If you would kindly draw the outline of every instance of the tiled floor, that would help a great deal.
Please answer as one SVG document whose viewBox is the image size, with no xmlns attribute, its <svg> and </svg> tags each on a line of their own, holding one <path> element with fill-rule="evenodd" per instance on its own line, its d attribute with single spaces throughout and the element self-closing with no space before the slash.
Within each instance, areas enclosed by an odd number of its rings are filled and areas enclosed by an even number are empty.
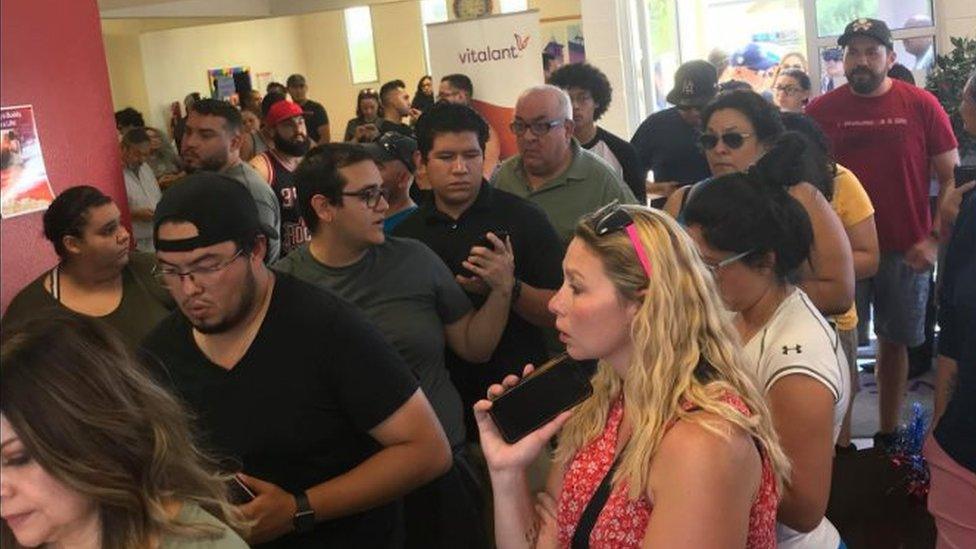
<svg viewBox="0 0 976 549">
<path fill-rule="evenodd" d="M 861 389 L 855 398 L 852 414 L 852 431 L 853 441 L 859 449 L 870 448 L 873 444 L 872 437 L 878 429 L 878 390 L 874 374 L 861 371 L 859 376 Z M 920 402 L 930 417 L 933 404 L 934 382 L 934 369 L 908 382 L 908 390 L 902 407 L 902 421 L 908 421 L 911 415 L 912 405 L 916 402 Z M 859 363 L 873 362 L 873 359 L 859 359 Z"/>
</svg>

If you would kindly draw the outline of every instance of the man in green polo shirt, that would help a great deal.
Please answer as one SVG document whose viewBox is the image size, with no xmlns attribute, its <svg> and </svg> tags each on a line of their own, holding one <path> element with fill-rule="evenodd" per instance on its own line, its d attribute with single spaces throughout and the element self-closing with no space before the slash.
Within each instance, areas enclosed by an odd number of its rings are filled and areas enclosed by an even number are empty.
<svg viewBox="0 0 976 549">
<path fill-rule="evenodd" d="M 519 153 L 502 163 L 492 179 L 492 184 L 498 188 L 534 202 L 545 211 L 564 245 L 568 245 L 579 218 L 615 200 L 624 203 L 637 204 L 632 191 L 618 178 L 612 168 L 598 156 L 582 148 L 573 136 L 574 130 L 571 101 L 564 90 L 550 85 L 542 85 L 530 88 L 523 92 L 517 101 L 514 120 L 509 128 L 516 136 Z"/>
</svg>

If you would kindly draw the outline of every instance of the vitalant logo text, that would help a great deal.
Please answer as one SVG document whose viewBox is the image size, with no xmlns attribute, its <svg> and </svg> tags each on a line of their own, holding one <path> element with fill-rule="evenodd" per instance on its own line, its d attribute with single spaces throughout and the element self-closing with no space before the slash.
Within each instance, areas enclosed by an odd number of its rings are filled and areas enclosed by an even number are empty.
<svg viewBox="0 0 976 549">
<path fill-rule="evenodd" d="M 494 48 L 490 46 L 486 46 L 480 50 L 475 50 L 467 47 L 463 52 L 459 53 L 459 61 L 463 64 L 468 64 L 481 63 L 506 59 L 515 59 L 519 57 L 521 53 L 528 45 L 530 38 L 529 36 L 522 36 L 514 32 L 515 44 L 505 48 Z"/>
</svg>

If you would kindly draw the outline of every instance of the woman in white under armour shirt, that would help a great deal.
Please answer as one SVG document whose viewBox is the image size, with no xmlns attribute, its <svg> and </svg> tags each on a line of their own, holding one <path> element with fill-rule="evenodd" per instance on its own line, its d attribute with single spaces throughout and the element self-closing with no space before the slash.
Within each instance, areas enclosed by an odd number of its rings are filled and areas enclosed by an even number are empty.
<svg viewBox="0 0 976 549">
<path fill-rule="evenodd" d="M 837 335 L 803 291 L 792 283 L 793 274 L 808 258 L 813 237 L 810 220 L 803 207 L 785 189 L 783 178 L 795 177 L 803 166 L 804 143 L 796 139 L 772 148 L 748 173 L 733 173 L 716 178 L 693 194 L 685 209 L 685 224 L 714 276 L 725 304 L 735 315 L 734 322 L 771 409 L 773 422 L 783 448 L 792 463 L 792 472 L 777 512 L 778 548 L 833 548 L 842 546 L 838 530 L 824 517 L 830 490 L 833 450 L 850 395 L 850 374 Z"/>
</svg>

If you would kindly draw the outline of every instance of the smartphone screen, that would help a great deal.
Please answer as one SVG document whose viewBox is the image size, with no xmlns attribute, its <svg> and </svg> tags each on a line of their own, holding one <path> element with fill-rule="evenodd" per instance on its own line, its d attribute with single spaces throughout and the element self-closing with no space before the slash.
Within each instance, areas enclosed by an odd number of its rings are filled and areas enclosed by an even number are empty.
<svg viewBox="0 0 976 549">
<path fill-rule="evenodd" d="M 976 166 L 956 166 L 954 169 L 954 177 L 956 188 L 970 181 L 976 180 Z"/>
<path fill-rule="evenodd" d="M 228 498 L 230 502 L 236 505 L 244 504 L 254 500 L 256 496 L 253 491 L 244 484 L 238 477 L 234 476 L 227 483 Z"/>
<path fill-rule="evenodd" d="M 562 412 L 575 406 L 589 397 L 592 393 L 592 386 L 590 382 L 591 365 L 574 360 L 565 353 L 546 363 L 524 379 L 518 384 L 495 399 L 489 412 L 507 443 L 514 443 L 553 419 Z"/>
</svg>

